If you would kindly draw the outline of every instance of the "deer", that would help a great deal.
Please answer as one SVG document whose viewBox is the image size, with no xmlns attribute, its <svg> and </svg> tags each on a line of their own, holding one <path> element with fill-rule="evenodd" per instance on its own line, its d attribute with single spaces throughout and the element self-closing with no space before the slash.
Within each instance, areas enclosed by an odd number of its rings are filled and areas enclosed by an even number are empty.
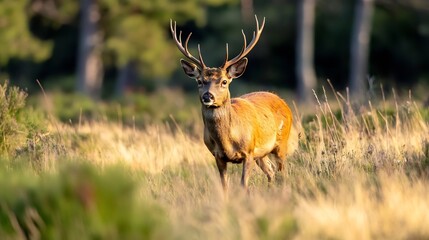
<svg viewBox="0 0 429 240">
<path fill-rule="evenodd" d="M 241 180 L 241 185 L 248 190 L 249 175 L 256 163 L 267 177 L 269 185 L 275 176 L 275 170 L 282 171 L 284 167 L 288 148 L 288 141 L 293 119 L 291 110 L 285 101 L 275 94 L 265 91 L 252 92 L 236 98 L 231 98 L 229 87 L 233 79 L 240 77 L 245 71 L 248 61 L 246 57 L 258 42 L 265 25 L 265 17 L 260 27 L 257 16 L 255 14 L 256 26 L 256 33 L 254 30 L 252 39 L 248 46 L 245 32 L 241 31 L 243 36 L 244 44 L 240 52 L 236 57 L 229 59 L 228 54 L 228 43 L 226 43 L 226 54 L 224 62 L 220 67 L 207 67 L 204 63 L 199 43 L 198 47 L 198 58 L 194 57 L 187 48 L 192 33 L 191 31 L 183 44 L 182 39 L 182 31 L 177 35 L 176 22 L 170 19 L 170 30 L 175 43 L 180 51 L 187 58 L 179 60 L 186 75 L 196 80 L 198 88 L 202 118 L 204 125 L 204 143 L 215 159 L 219 173 L 222 186 L 225 192 L 228 188 L 227 175 L 227 163 L 238 164 L 243 164 Z M 277 166 L 269 159 L 270 154 L 275 157 Z"/>
</svg>

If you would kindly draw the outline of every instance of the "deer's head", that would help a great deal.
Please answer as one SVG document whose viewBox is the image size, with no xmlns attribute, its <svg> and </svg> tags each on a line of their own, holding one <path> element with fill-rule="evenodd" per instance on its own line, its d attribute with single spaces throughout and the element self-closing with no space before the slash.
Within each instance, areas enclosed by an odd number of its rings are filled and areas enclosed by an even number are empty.
<svg viewBox="0 0 429 240">
<path fill-rule="evenodd" d="M 198 58 L 192 56 L 188 49 L 188 43 L 192 33 L 189 34 L 184 44 L 182 43 L 181 32 L 177 35 L 176 22 L 170 21 L 171 32 L 176 44 L 181 52 L 182 52 L 187 59 L 181 59 L 181 64 L 184 71 L 188 76 L 195 79 L 198 85 L 200 100 L 203 105 L 207 107 L 220 107 L 226 102 L 230 100 L 229 85 L 233 79 L 241 76 L 244 72 L 247 66 L 248 60 L 245 56 L 251 51 L 258 41 L 265 24 L 265 17 L 260 28 L 257 17 L 255 16 L 257 28 L 256 32 L 253 32 L 253 39 L 247 46 L 246 37 L 243 30 L 242 31 L 244 42 L 242 50 L 237 56 L 230 60 L 228 60 L 228 44 L 226 44 L 226 55 L 224 63 L 220 67 L 214 68 L 208 67 L 205 65 L 201 54 L 200 45 L 198 45 Z"/>
</svg>

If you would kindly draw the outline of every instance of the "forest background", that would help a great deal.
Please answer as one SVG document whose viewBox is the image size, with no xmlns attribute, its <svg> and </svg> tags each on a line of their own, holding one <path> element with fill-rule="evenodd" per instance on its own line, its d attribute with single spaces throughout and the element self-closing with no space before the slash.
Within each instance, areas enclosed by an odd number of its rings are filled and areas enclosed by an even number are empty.
<svg viewBox="0 0 429 240">
<path fill-rule="evenodd" d="M 209 66 L 219 66 L 225 55 L 225 43 L 229 43 L 232 54 L 237 53 L 242 45 L 241 28 L 251 39 L 251 31 L 255 30 L 254 13 L 267 21 L 261 40 L 250 56 L 250 63 L 242 82 L 292 90 L 298 100 L 307 101 L 313 98 L 312 91 L 329 79 L 337 89 L 343 90 L 349 85 L 353 94 L 367 97 L 374 88 L 416 90 L 426 89 L 429 81 L 429 5 L 428 1 L 378 0 L 361 0 L 357 1 L 327 0 L 284 1 L 274 0 L 263 1 L 241 0 L 184 0 L 180 1 L 162 0 L 153 1 L 87 0 L 23 0 L 7 1 L 0 1 L 0 41 L 2 48 L 0 52 L 0 79 L 22 87 L 31 92 L 40 90 L 35 80 L 39 79 L 42 84 L 67 92 L 79 92 L 93 99 L 109 99 L 123 95 L 127 92 L 146 94 L 162 87 L 173 87 L 185 90 L 194 90 L 194 83 L 185 77 L 178 65 L 180 54 L 174 45 L 169 30 L 169 19 L 177 20 L 179 28 L 186 34 L 193 31 L 190 46 L 195 51 L 197 43 L 201 44 L 204 57 Z"/>
</svg>

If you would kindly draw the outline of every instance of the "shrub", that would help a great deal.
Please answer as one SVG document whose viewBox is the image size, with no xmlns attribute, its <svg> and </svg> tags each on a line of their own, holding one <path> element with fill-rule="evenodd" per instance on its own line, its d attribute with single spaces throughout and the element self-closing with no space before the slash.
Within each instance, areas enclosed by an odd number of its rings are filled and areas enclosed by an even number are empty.
<svg viewBox="0 0 429 240">
<path fill-rule="evenodd" d="M 59 120 L 63 122 L 67 122 L 78 123 L 80 118 L 89 119 L 95 117 L 97 111 L 98 111 L 96 103 L 88 97 L 80 94 L 66 93 L 54 92 L 52 95 L 53 104 L 54 108 L 54 114 Z"/>
<path fill-rule="evenodd" d="M 164 239 L 168 237 L 168 220 L 164 212 L 160 207 L 153 203 L 141 201 L 136 194 L 136 185 L 123 168 L 117 166 L 106 169 L 98 173 L 93 165 L 81 164 L 76 161 L 72 164 L 67 164 L 55 174 L 45 173 L 41 176 L 36 176 L 32 171 L 15 171 L 11 173 L 3 172 L 0 176 L 0 227 L 0 235 L 6 238 L 67 239 Z"/>
<path fill-rule="evenodd" d="M 19 148 L 25 145 L 28 138 L 31 138 L 39 132 L 43 130 L 45 125 L 43 116 L 38 112 L 30 108 L 25 108 L 25 102 L 27 95 L 27 93 L 17 87 L 9 86 L 7 81 L 2 86 L 0 83 L 0 156 L 8 156 L 13 153 Z"/>
<path fill-rule="evenodd" d="M 18 120 L 18 113 L 23 107 L 25 103 L 26 94 L 15 87 L 9 88 L 7 82 L 0 86 L 0 153 L 1 155 L 9 153 L 14 149 L 23 143 L 27 134 L 27 130 L 23 124 Z"/>
</svg>

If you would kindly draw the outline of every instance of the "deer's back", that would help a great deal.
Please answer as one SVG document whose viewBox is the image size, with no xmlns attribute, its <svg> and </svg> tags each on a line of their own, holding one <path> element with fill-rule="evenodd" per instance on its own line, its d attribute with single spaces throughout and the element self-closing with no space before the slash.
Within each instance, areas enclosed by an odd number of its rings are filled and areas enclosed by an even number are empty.
<svg viewBox="0 0 429 240">
<path fill-rule="evenodd" d="M 246 102 L 250 103 L 249 107 L 254 109 L 250 110 L 255 112 L 253 114 L 260 116 L 264 119 L 267 114 L 272 116 L 274 119 L 279 120 L 290 122 L 292 121 L 292 115 L 291 111 L 289 107 L 285 102 L 285 101 L 275 94 L 268 92 L 251 92 L 253 93 L 246 94 L 238 98 L 233 99 L 233 105 L 241 100 L 248 101 Z"/>
</svg>

